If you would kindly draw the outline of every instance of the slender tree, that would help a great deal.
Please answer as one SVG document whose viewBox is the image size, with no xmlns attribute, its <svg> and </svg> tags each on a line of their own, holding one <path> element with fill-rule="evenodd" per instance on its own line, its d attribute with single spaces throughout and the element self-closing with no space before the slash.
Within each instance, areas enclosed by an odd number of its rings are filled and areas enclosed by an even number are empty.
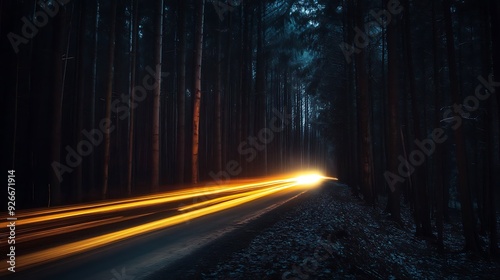
<svg viewBox="0 0 500 280">
<path fill-rule="evenodd" d="M 85 87 L 85 55 L 84 57 L 85 51 L 86 15 L 86 1 L 81 1 L 79 9 L 79 31 L 77 40 L 78 42 L 78 50 L 77 69 L 76 73 L 77 85 L 77 92 L 78 96 L 77 103 L 77 119 L 76 134 L 77 143 L 81 143 L 79 142 L 82 141 L 82 134 L 84 122 L 84 99 L 86 90 Z M 75 179 L 76 189 L 76 197 L 78 201 L 81 201 L 83 192 L 82 187 L 83 175 L 83 165 L 81 164 L 77 167 Z"/>
<path fill-rule="evenodd" d="M 97 78 L 98 80 L 97 71 L 97 64 L 99 31 L 100 8 L 99 4 L 99 0 L 95 0 L 95 16 L 94 31 L 95 35 L 92 50 L 92 73 L 92 88 L 90 100 L 90 128 L 94 130 L 95 124 L 96 105 L 97 83 Z M 91 153 L 89 156 L 89 186 L 94 187 L 95 185 L 95 153 Z"/>
<path fill-rule="evenodd" d="M 371 158 L 372 149 L 371 142 L 371 131 L 370 127 L 371 123 L 371 111 L 369 90 L 368 86 L 369 82 L 366 65 L 365 56 L 365 52 L 360 52 L 356 57 L 355 61 L 356 65 L 356 72 L 359 94 L 359 103 L 358 107 L 359 125 L 361 140 L 361 170 L 362 174 L 361 179 L 362 189 L 365 202 L 372 205 L 374 202 L 374 196 L 372 182 L 373 182 L 372 177 Z M 363 15 L 364 4 L 363 0 L 358 0 L 356 10 L 357 26 L 364 26 Z"/>
<path fill-rule="evenodd" d="M 101 194 L 103 199 L 107 198 L 108 194 L 110 152 L 111 126 L 111 106 L 113 89 L 114 75 L 114 68 L 116 37 L 116 29 L 117 7 L 117 0 L 112 0 L 111 5 L 110 32 L 109 39 L 107 68 L 108 70 L 107 75 L 106 96 L 105 119 L 110 123 L 105 127 L 104 136 L 104 149 L 103 172 L 102 192 Z"/>
<path fill-rule="evenodd" d="M 491 171 L 495 161 L 494 153 L 490 153 L 490 160 L 486 163 L 490 165 L 489 169 L 490 171 L 488 193 L 489 210 L 487 214 L 488 215 L 488 219 L 490 238 L 489 250 L 491 255 L 497 256 L 499 254 L 498 243 L 496 209 L 495 198 L 496 194 L 495 189 L 495 180 L 498 184 L 498 175 Z M 490 19 L 491 44 L 493 63 L 493 67 L 494 81 L 497 82 L 500 80 L 500 54 L 498 50 L 500 49 L 500 3 L 494 0 L 490 0 L 488 5 L 484 5 L 489 9 L 490 13 L 489 19 Z M 489 152 L 493 149 L 492 124 L 488 128 L 490 136 L 488 140 Z M 497 102 L 497 112 L 500 112 L 500 89 L 496 88 L 495 90 Z M 492 112 L 493 105 L 488 108 L 490 112 L 488 118 L 489 122 L 493 123 Z M 496 122 L 500 125 L 500 121 L 500 119 Z M 497 153 L 496 160 L 500 159 L 499 158 Z M 500 126 L 499 126 L 497 131 L 500 131 Z"/>
<path fill-rule="evenodd" d="M 407 74 L 406 75 L 408 81 L 413 123 L 413 136 L 417 139 L 422 139 L 421 126 L 420 110 L 417 97 L 417 87 L 415 79 L 412 46 L 411 31 L 410 0 L 404 0 L 404 34 L 406 65 Z M 426 187 L 427 174 L 425 166 L 415 170 L 413 178 L 414 186 L 415 212 L 416 233 L 417 235 L 428 236 L 432 235 L 432 230 L 430 220 L 430 213 L 428 201 L 427 186 Z"/>
<path fill-rule="evenodd" d="M 194 56 L 194 80 L 193 113 L 193 122 L 192 145 L 192 173 L 191 175 L 192 183 L 198 183 L 199 175 L 198 165 L 199 157 L 199 136 L 200 116 L 201 94 L 201 78 L 202 66 L 203 44 L 204 11 L 205 0 L 196 0 L 195 31 L 195 42 L 194 47 L 195 51 Z"/>
<path fill-rule="evenodd" d="M 132 192 L 132 182 L 134 147 L 135 120 L 134 95 L 134 91 L 136 76 L 137 50 L 139 21 L 138 16 L 139 12 L 138 7 L 139 0 L 132 0 L 132 6 L 131 33 L 130 60 L 130 77 L 129 100 L 129 129 L 128 133 L 127 170 L 127 194 L 130 196 Z"/>
<path fill-rule="evenodd" d="M 398 133 L 399 129 L 398 125 L 398 121 L 399 81 L 399 62 L 397 32 L 397 21 L 391 21 L 387 27 L 387 41 L 388 71 L 387 76 L 388 122 L 388 130 L 389 134 L 387 138 L 388 140 L 388 167 L 390 172 L 396 172 L 398 168 L 398 160 L 400 143 Z M 390 189 L 388 206 L 392 217 L 396 222 L 401 223 L 400 206 L 401 189 L 402 185 L 394 183 Z M 391 0 L 386 0 L 388 5 Z"/>
<path fill-rule="evenodd" d="M 489 0 L 489 5 L 491 25 L 491 31 L 492 49 L 493 65 L 495 81 L 500 81 L 500 54 L 498 50 L 500 49 L 500 5 L 499 1 L 495 0 Z M 498 110 L 500 113 L 500 90 L 497 88 L 495 92 L 496 93 Z M 499 128 L 500 131 L 500 125 Z"/>
<path fill-rule="evenodd" d="M 265 91 L 266 83 L 265 79 L 266 75 L 264 51 L 265 31 L 263 16 L 265 16 L 265 5 L 264 1 L 259 1 L 257 19 L 257 48 L 256 69 L 257 69 L 255 85 L 255 126 L 254 133 L 257 133 L 266 126 L 266 95 Z M 265 157 L 267 151 L 266 147 L 262 155 L 259 156 L 259 167 L 265 172 L 267 168 Z"/>
<path fill-rule="evenodd" d="M 252 46 L 253 42 L 252 29 L 252 4 L 249 3 L 241 6 L 243 15 L 241 25 L 242 23 L 242 35 L 241 43 L 240 60 L 242 64 L 240 68 L 241 81 L 239 99 L 239 110 L 238 121 L 239 125 L 238 129 L 239 143 L 245 141 L 248 137 L 250 123 L 249 121 L 250 103 L 249 98 L 252 86 L 252 77 L 251 73 L 252 65 Z M 242 160 L 243 158 L 241 153 L 239 153 L 239 160 L 242 164 L 243 170 L 247 170 L 247 162 Z"/>
<path fill-rule="evenodd" d="M 445 206 L 444 199 L 444 193 L 446 188 L 444 184 L 443 171 L 444 171 L 443 164 L 443 151 L 440 145 L 437 145 L 434 157 L 435 182 L 435 186 L 434 188 L 436 196 L 436 224 L 438 236 L 437 240 L 438 248 L 442 252 L 444 249 L 443 234 L 444 220 L 444 210 Z M 433 68 L 434 100 L 435 119 L 434 123 L 435 127 L 441 127 L 441 118 L 440 109 L 442 105 L 441 96 L 441 85 L 439 71 L 440 67 L 439 52 L 439 34 L 437 26 L 437 4 L 432 0 L 432 18 L 433 46 Z"/>
<path fill-rule="evenodd" d="M 177 158 L 176 165 L 177 169 L 176 176 L 177 183 L 182 184 L 184 181 L 185 170 L 186 128 L 186 106 L 185 102 L 186 98 L 185 96 L 186 88 L 185 84 L 186 82 L 186 13 L 186 0 L 178 0 L 178 22 L 177 26 L 178 30 L 177 32 L 179 37 L 178 48 L 177 77 L 177 149 L 176 154 Z"/>
<path fill-rule="evenodd" d="M 218 28 L 216 36 L 216 74 L 215 97 L 215 168 L 216 168 L 215 172 L 218 173 L 222 170 L 222 141 L 221 118 L 221 103 L 222 81 L 221 62 L 222 44 L 221 46 L 222 39 L 221 30 L 222 26 L 219 20 Z"/>
<path fill-rule="evenodd" d="M 222 151 L 223 162 L 226 162 L 229 156 L 229 147 L 231 147 L 232 141 L 236 140 L 233 133 L 233 137 L 227 132 L 232 132 L 236 131 L 236 123 L 233 118 L 233 111 L 234 109 L 232 105 L 236 103 L 235 99 L 236 95 L 231 89 L 239 84 L 239 79 L 236 79 L 234 75 L 235 73 L 231 71 L 232 67 L 232 63 L 233 27 L 233 17 L 231 12 L 228 16 L 227 25 L 227 34 L 224 53 L 226 54 L 224 58 L 225 62 L 225 82 L 224 86 L 225 104 L 224 117 L 222 134 L 223 136 L 222 145 L 224 148 Z M 236 74 L 240 74 L 237 71 Z"/>
<path fill-rule="evenodd" d="M 67 27 L 66 18 L 67 16 L 66 7 L 61 7 L 61 9 L 55 20 L 55 28 L 52 55 L 53 70 L 52 71 L 53 78 L 52 111 L 51 149 L 51 157 L 52 165 L 61 161 L 61 145 L 62 123 L 63 114 L 62 113 L 62 105 L 64 89 L 63 56 L 65 48 L 65 42 L 67 38 Z M 57 205 L 61 203 L 61 191 L 60 187 L 61 181 L 55 170 L 51 173 L 50 190 L 50 198 L 49 205 Z M 56 170 L 60 170 L 58 166 Z"/>
<path fill-rule="evenodd" d="M 458 170 L 458 190 L 460 198 L 461 206 L 462 221 L 465 239 L 465 249 L 472 252 L 477 252 L 481 249 L 478 244 L 478 238 L 476 230 L 476 223 L 474 217 L 470 192 L 470 188 L 468 183 L 467 162 L 463 129 L 462 125 L 455 126 L 454 130 L 455 142 L 456 161 Z M 460 97 L 460 91 L 457 64 L 456 59 L 453 26 L 451 12 L 452 4 L 451 0 L 445 0 L 443 4 L 444 8 L 443 10 L 446 35 L 446 39 L 448 56 L 450 88 L 452 100 L 456 104 L 462 104 Z M 462 116 L 458 115 L 454 118 L 457 123 Z"/>
<path fill-rule="evenodd" d="M 163 0 L 157 0 L 157 11 L 155 29 L 155 57 L 154 57 L 156 69 L 155 84 L 153 91 L 153 112 L 152 135 L 152 187 L 153 191 L 158 191 L 159 187 L 160 172 L 159 174 L 160 166 L 160 113 L 161 81 L 162 57 L 163 18 L 164 8 Z"/>
</svg>

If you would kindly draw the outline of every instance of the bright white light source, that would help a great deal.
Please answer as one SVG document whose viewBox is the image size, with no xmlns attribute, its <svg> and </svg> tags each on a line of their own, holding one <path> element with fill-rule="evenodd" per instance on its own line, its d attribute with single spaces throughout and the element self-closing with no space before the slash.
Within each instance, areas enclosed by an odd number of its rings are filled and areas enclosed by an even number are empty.
<svg viewBox="0 0 500 280">
<path fill-rule="evenodd" d="M 309 174 L 307 175 L 303 175 L 296 178 L 296 182 L 299 184 L 306 185 L 311 185 L 319 183 L 323 178 L 323 176 L 318 174 Z"/>
</svg>

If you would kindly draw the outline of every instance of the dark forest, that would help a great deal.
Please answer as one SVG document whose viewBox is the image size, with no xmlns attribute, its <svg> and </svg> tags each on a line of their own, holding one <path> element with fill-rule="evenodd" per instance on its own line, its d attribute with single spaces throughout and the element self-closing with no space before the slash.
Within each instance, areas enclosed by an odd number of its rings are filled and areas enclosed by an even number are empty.
<svg viewBox="0 0 500 280">
<path fill-rule="evenodd" d="M 322 235 L 352 250 L 320 261 L 316 257 L 314 269 L 302 263 L 298 272 L 286 261 L 280 271 L 270 260 L 271 274 L 252 271 L 246 262 L 242 273 L 213 270 L 220 263 L 235 264 L 219 257 L 212 259 L 201 249 L 176 262 L 178 268 L 164 268 L 157 278 L 141 278 L 145 274 L 137 271 L 133 279 L 334 279 L 348 277 L 378 279 L 499 277 L 498 227 L 500 223 L 500 2 L 496 0 L 222 0 L 53 0 L 27 1 L 1 0 L 0 7 L 1 65 L 0 88 L 3 107 L 2 167 L 7 180 L 2 202 L 2 223 L 18 226 L 1 238 L 2 256 L 12 251 L 8 237 L 17 238 L 17 266 L 22 280 L 37 274 L 52 279 L 67 279 L 55 252 L 62 252 L 65 244 L 86 244 L 88 250 L 67 252 L 76 272 L 96 260 L 95 252 L 116 243 L 144 247 L 144 243 L 132 234 L 91 248 L 92 238 L 136 228 L 143 234 L 169 236 L 198 230 L 182 228 L 221 223 L 235 211 L 239 217 L 262 212 L 262 217 L 245 225 L 258 227 L 237 240 L 254 240 L 266 232 L 261 224 L 275 225 L 289 212 L 307 216 Z M 372 223 L 384 224 L 374 235 L 406 234 L 413 239 L 407 244 L 427 244 L 418 255 L 429 261 L 431 253 L 438 263 L 457 262 L 435 275 L 432 268 L 415 264 L 418 273 L 403 272 L 404 268 L 367 268 L 363 250 L 371 251 L 355 242 L 363 239 L 358 230 L 372 230 Z M 176 215 L 194 215 L 161 228 L 139 229 L 162 219 L 175 219 Z M 93 269 L 88 279 L 122 279 L 106 267 L 107 275 Z M 194 260 L 203 264 L 188 273 L 179 265 Z M 49 273 L 38 266 L 48 260 L 56 268 Z M 337 222 L 321 221 L 315 210 L 323 214 Z M 11 271 L 8 257 L 1 274 Z M 106 256 L 122 255 L 112 248 Z M 225 234 L 219 244 L 231 244 Z M 363 220 L 352 221 L 355 210 Z M 270 249 L 273 240 L 258 246 Z M 309 228 L 305 217 L 301 229 Z"/>
</svg>

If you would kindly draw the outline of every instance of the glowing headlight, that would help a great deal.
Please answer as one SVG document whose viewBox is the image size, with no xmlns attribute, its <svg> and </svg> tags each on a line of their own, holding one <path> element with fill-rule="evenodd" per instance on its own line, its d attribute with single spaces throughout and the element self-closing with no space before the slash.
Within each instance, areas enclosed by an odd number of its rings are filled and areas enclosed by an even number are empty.
<svg viewBox="0 0 500 280">
<path fill-rule="evenodd" d="M 304 185 L 310 185 L 319 183 L 323 178 L 323 176 L 318 174 L 310 174 L 308 175 L 303 175 L 296 178 L 296 182 L 299 184 Z"/>
</svg>

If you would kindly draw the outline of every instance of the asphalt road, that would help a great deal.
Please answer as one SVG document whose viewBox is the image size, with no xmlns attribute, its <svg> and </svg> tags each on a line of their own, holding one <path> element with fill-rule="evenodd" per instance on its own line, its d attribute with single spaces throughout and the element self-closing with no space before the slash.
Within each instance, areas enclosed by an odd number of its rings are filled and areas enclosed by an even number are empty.
<svg viewBox="0 0 500 280">
<path fill-rule="evenodd" d="M 224 253 L 223 239 L 233 235 L 250 223 L 257 221 L 263 216 L 271 217 L 276 208 L 284 209 L 304 195 L 303 189 L 288 192 L 281 192 L 226 210 L 184 222 L 168 228 L 133 237 L 69 257 L 27 268 L 16 266 L 17 272 L 2 275 L 1 279 L 46 279 L 77 280 L 81 279 L 98 280 L 181 279 L 187 279 L 189 273 L 197 274 L 196 261 L 200 258 L 216 260 Z M 62 235 L 50 235 L 44 239 L 43 234 L 48 234 L 62 224 L 41 224 L 36 228 L 24 229 L 19 227 L 18 239 L 24 235 L 32 235 L 42 232 L 38 239 L 27 239 L 24 243 L 20 241 L 15 255 L 21 255 L 92 236 L 96 236 L 171 215 L 177 205 L 157 205 L 142 209 L 141 212 L 125 210 L 118 216 L 105 213 L 93 216 L 90 221 L 88 217 L 72 218 L 73 226 L 63 222 L 69 232 Z M 77 225 L 101 222 L 103 225 L 80 229 Z M 6 270 L 5 262 L 2 266 L 2 272 Z M 7 248 L 3 245 L 1 249 L 3 253 Z"/>
</svg>

